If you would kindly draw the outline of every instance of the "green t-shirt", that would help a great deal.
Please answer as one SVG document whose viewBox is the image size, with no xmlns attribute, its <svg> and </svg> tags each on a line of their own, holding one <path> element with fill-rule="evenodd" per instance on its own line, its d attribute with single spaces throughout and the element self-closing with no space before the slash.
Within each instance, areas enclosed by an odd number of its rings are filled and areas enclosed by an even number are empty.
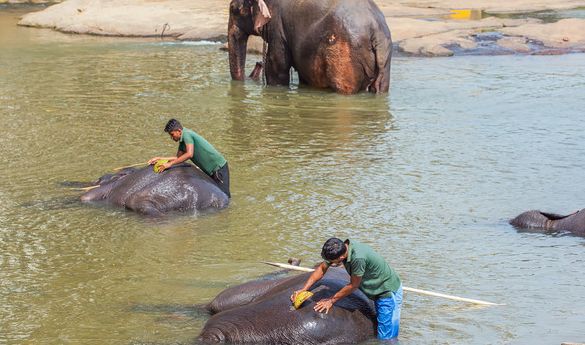
<svg viewBox="0 0 585 345">
<path fill-rule="evenodd" d="M 194 144 L 194 154 L 191 161 L 209 175 L 226 164 L 226 160 L 209 142 L 192 130 L 185 128 L 183 128 L 181 137 L 179 143 L 179 150 L 185 152 L 186 152 L 186 144 Z"/>
<path fill-rule="evenodd" d="M 401 284 L 399 276 L 388 264 L 381 255 L 377 253 L 369 246 L 353 240 L 352 241 L 346 240 L 349 245 L 348 258 L 342 262 L 350 276 L 352 275 L 362 277 L 360 289 L 367 296 L 372 299 L 391 296 L 391 292 L 396 292 L 399 288 Z"/>
</svg>

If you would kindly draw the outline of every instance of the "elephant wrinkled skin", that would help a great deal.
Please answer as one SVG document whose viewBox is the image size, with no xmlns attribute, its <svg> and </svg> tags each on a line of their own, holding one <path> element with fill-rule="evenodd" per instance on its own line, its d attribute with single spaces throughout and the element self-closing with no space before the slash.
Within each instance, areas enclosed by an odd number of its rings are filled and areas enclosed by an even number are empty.
<svg viewBox="0 0 585 345">
<path fill-rule="evenodd" d="M 172 167 L 161 173 L 154 173 L 152 165 L 139 169 L 131 168 L 125 169 L 115 174 L 106 174 L 96 181 L 99 186 L 87 192 L 81 196 L 81 202 L 104 202 L 148 215 L 160 215 L 174 211 L 188 211 L 201 210 L 213 208 L 220 209 L 228 205 L 229 200 L 226 194 L 220 190 L 211 178 L 192 165 L 184 163 Z"/>
<path fill-rule="evenodd" d="M 230 13 L 228 26 L 229 60 L 231 76 L 235 80 L 244 80 L 247 41 L 250 35 L 261 36 L 268 45 L 264 69 L 267 85 L 289 85 L 291 66 L 297 71 L 300 83 L 319 88 L 328 88 L 343 94 L 352 94 L 365 90 L 375 93 L 385 93 L 389 90 L 392 47 L 391 35 L 383 14 L 372 0 L 305 0 L 301 1 L 279 0 L 232 0 L 230 4 Z"/>
<path fill-rule="evenodd" d="M 521 214 L 510 221 L 510 224 L 518 228 L 539 229 L 561 231 L 568 231 L 576 235 L 585 236 L 585 209 L 581 210 L 568 215 L 561 215 L 546 213 L 536 210 L 528 211 Z"/>
<path fill-rule="evenodd" d="M 199 339 L 206 343 L 216 343 L 220 342 L 233 343 L 290 344 L 336 344 L 357 343 L 376 336 L 376 317 L 374 304 L 359 290 L 337 302 L 327 314 L 313 311 L 314 303 L 323 298 L 329 298 L 349 282 L 349 276 L 343 267 L 330 267 L 324 278 L 311 287 L 314 296 L 306 301 L 298 310 L 293 309 L 290 298 L 293 291 L 301 288 L 310 273 L 273 280 L 256 280 L 224 290 L 208 305 L 208 309 L 214 314 L 205 325 Z"/>
</svg>

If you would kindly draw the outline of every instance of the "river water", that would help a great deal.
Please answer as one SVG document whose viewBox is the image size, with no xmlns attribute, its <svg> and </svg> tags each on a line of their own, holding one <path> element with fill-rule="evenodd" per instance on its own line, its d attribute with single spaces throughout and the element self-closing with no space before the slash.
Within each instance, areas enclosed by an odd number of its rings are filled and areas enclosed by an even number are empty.
<svg viewBox="0 0 585 345">
<path fill-rule="evenodd" d="M 0 182 L 0 344 L 184 344 L 194 342 L 208 316 L 199 308 L 226 287 L 275 271 L 260 261 L 283 261 L 292 256 L 301 257 L 306 266 L 318 261 L 321 244 L 330 236 L 349 237 L 372 245 L 396 268 L 407 286 L 506 304 L 498 307 L 481 308 L 437 298 L 405 293 L 400 344 L 559 344 L 564 341 L 585 341 L 585 239 L 565 234 L 517 231 L 506 221 L 529 208 L 564 213 L 584 207 L 582 180 L 585 168 L 585 133 L 582 119 L 585 106 L 585 55 L 466 57 L 425 59 L 398 57 L 393 60 L 391 95 L 382 98 L 364 94 L 348 97 L 302 88 L 264 88 L 255 82 L 231 83 L 227 66 L 227 55 L 212 44 L 199 45 L 155 40 L 134 40 L 65 35 L 51 31 L 14 26 L 23 10 L 0 9 L 0 157 L 3 164 Z M 83 205 L 77 201 L 80 192 L 69 189 L 68 182 L 93 180 L 115 167 L 140 162 L 156 155 L 175 153 L 176 146 L 162 130 L 169 117 L 176 117 L 211 141 L 230 161 L 233 200 L 225 211 L 152 220 L 121 210 Z"/>
</svg>

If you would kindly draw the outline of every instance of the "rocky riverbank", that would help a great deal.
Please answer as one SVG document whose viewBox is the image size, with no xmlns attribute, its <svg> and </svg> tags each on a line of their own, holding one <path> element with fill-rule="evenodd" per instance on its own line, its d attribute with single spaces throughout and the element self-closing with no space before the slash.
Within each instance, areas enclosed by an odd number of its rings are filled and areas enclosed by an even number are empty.
<svg viewBox="0 0 585 345">
<path fill-rule="evenodd" d="M 401 53 L 419 56 L 447 56 L 461 54 L 558 54 L 576 52 L 585 52 L 585 0 L 516 0 L 503 3 L 485 0 L 458 1 L 456 9 L 450 0 L 405 1 L 375 0 L 384 14 L 392 32 L 394 42 Z M 225 40 L 227 26 L 229 0 L 210 0 L 202 1 L 180 0 L 67 0 L 43 10 L 25 15 L 18 25 L 49 28 L 68 33 L 114 36 L 147 37 L 167 37 L 180 40 Z M 260 43 L 257 39 L 251 49 L 260 49 Z"/>
<path fill-rule="evenodd" d="M 63 1 L 61 0 L 0 0 L 0 4 L 42 4 L 55 3 L 59 3 Z"/>
</svg>

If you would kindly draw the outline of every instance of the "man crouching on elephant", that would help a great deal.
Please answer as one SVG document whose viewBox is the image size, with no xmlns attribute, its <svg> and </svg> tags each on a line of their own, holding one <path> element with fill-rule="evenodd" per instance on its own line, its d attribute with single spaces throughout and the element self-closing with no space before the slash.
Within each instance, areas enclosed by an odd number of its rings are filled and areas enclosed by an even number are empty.
<svg viewBox="0 0 585 345">
<path fill-rule="evenodd" d="M 375 302 L 377 317 L 377 333 L 379 339 L 392 339 L 398 337 L 400 316 L 402 301 L 402 286 L 399 276 L 387 263 L 383 258 L 370 247 L 355 241 L 348 240 L 344 242 L 337 238 L 330 238 L 323 246 L 321 255 L 324 260 L 315 270 L 308 279 L 301 290 L 295 291 L 291 297 L 292 302 L 296 299 L 297 294 L 307 290 L 323 277 L 328 268 L 332 265 L 343 264 L 350 276 L 350 283 L 338 291 L 333 297 L 318 301 L 314 307 L 315 311 L 327 313 L 337 301 L 349 295 L 358 288 L 367 296 Z"/>
<path fill-rule="evenodd" d="M 158 172 L 161 172 L 173 166 L 181 163 L 189 159 L 199 168 L 213 179 L 219 188 L 229 197 L 231 197 L 229 186 L 229 170 L 227 161 L 209 142 L 192 130 L 183 127 L 177 119 L 170 119 L 163 130 L 169 134 L 173 141 L 180 142 L 176 156 L 168 157 L 155 157 L 149 160 L 148 164 L 154 164 L 159 160 L 168 160 L 168 162 L 160 166 Z"/>
</svg>

